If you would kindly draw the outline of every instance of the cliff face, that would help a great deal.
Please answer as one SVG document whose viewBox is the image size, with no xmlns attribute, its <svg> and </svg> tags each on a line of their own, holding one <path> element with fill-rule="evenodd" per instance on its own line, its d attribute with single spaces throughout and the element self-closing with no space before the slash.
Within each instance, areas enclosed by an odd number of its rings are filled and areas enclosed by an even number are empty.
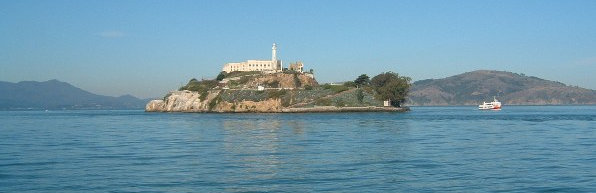
<svg viewBox="0 0 596 193">
<path fill-rule="evenodd" d="M 190 91 L 184 90 L 186 91 L 173 91 L 164 97 L 164 100 L 151 100 L 146 106 L 145 110 L 148 112 L 281 112 L 282 108 L 281 101 L 278 99 L 270 99 L 256 102 L 254 101 L 246 101 L 232 102 L 222 101 L 219 95 L 221 91 L 217 90 L 208 91 L 205 100 L 201 100 L 201 93 Z"/>
<path fill-rule="evenodd" d="M 188 84 L 180 88 L 180 91 L 173 91 L 167 94 L 163 99 L 150 101 L 145 108 L 147 112 L 239 112 L 275 113 L 284 112 L 352 112 L 375 111 L 404 111 L 404 108 L 382 107 L 382 101 L 375 100 L 371 89 L 351 88 L 342 85 L 336 86 L 319 86 L 311 74 L 297 73 L 292 72 L 284 73 L 265 74 L 253 72 L 237 72 L 228 75 L 220 81 L 212 80 L 201 80 L 191 79 Z"/>
<path fill-rule="evenodd" d="M 208 92 L 207 100 L 201 101 L 200 98 L 200 94 L 197 92 L 185 91 L 173 91 L 164 97 L 164 100 L 153 100 L 149 102 L 146 106 L 146 111 L 153 112 L 204 112 L 208 110 L 208 103 L 209 99 L 213 99 L 217 93 L 213 92 Z"/>
<path fill-rule="evenodd" d="M 173 91 L 169 93 L 161 100 L 152 100 L 146 106 L 146 111 L 151 112 L 281 112 L 283 107 L 281 96 L 288 92 L 277 89 L 304 89 L 305 86 L 318 86 L 316 80 L 310 76 L 298 73 L 285 73 L 263 74 L 250 72 L 245 74 L 233 75 L 219 82 L 213 80 L 203 81 L 192 80 L 179 91 Z M 267 88 L 267 91 L 257 91 L 258 85 Z"/>
<path fill-rule="evenodd" d="M 258 101 L 249 101 L 229 102 L 221 99 L 219 91 L 209 92 L 207 98 L 203 101 L 199 100 L 200 95 L 198 92 L 188 91 L 171 91 L 164 100 L 151 100 L 146 106 L 146 112 L 207 112 L 230 113 L 294 113 L 317 112 L 402 112 L 409 111 L 409 108 L 404 108 L 386 107 L 365 105 L 361 106 L 323 106 L 301 107 L 284 107 L 282 104 L 282 99 L 269 99 Z M 346 91 L 336 99 L 349 96 L 351 91 Z"/>
</svg>

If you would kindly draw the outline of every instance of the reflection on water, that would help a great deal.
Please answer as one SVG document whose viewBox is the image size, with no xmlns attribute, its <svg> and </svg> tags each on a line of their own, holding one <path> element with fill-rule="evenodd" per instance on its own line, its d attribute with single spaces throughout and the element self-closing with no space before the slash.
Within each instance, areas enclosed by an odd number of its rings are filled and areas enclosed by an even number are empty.
<svg viewBox="0 0 596 193">
<path fill-rule="evenodd" d="M 250 191 L 274 191 L 281 187 L 286 187 L 294 183 L 303 184 L 320 183 L 321 190 L 332 187 L 339 183 L 348 183 L 356 179 L 354 175 L 360 175 L 364 179 L 354 184 L 363 186 L 374 181 L 380 176 L 390 174 L 397 179 L 401 175 L 394 175 L 394 170 L 388 168 L 389 164 L 399 163 L 404 150 L 409 145 L 390 145 L 401 139 L 396 135 L 403 135 L 407 124 L 396 124 L 395 120 L 399 120 L 400 114 L 368 114 L 360 114 L 364 119 L 354 119 L 353 115 L 347 114 L 300 114 L 290 117 L 264 114 L 266 115 L 241 115 L 233 119 L 226 119 L 221 122 L 223 150 L 225 152 L 221 157 L 230 169 L 226 170 L 226 183 L 241 185 L 233 190 Z M 269 186 L 277 183 L 283 183 L 278 186 Z M 395 119 L 388 119 L 382 116 L 389 116 Z M 254 183 L 245 184 L 248 180 Z"/>
<path fill-rule="evenodd" d="M 250 178 L 264 179 L 270 178 L 276 175 L 280 162 L 278 155 L 279 143 L 280 143 L 279 132 L 282 123 L 278 120 L 256 120 L 252 121 L 246 120 L 225 120 L 222 124 L 222 129 L 224 130 L 223 143 L 225 154 L 223 159 L 230 160 L 240 173 L 251 173 L 255 175 Z"/>
<path fill-rule="evenodd" d="M 301 135 L 304 134 L 304 122 L 302 121 L 295 121 L 289 120 L 287 123 L 290 128 L 292 128 L 293 133 L 297 135 Z"/>
<path fill-rule="evenodd" d="M 0 192 L 218 192 L 494 192 L 596 192 L 596 161 L 596 121 L 596 106 L 581 107 L 509 107 L 498 112 L 484 112 L 468 107 L 438 107 L 416 108 L 407 113 L 228 114 L 178 114 L 146 113 L 138 111 L 76 111 L 44 112 L 0 112 L 0 188 Z"/>
</svg>

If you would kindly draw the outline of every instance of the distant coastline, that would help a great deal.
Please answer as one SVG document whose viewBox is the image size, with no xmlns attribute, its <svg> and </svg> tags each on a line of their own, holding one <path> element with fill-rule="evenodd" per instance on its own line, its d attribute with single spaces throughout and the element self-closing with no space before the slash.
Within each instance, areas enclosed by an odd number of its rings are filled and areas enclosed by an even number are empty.
<svg viewBox="0 0 596 193">
<path fill-rule="evenodd" d="M 95 94 L 76 87 L 68 83 L 59 81 L 55 79 L 41 82 L 35 81 L 23 81 L 15 83 L 0 81 L 0 110 L 91 110 L 95 110 L 136 109 L 143 109 L 145 105 L 149 100 L 137 98 L 131 95 L 124 95 L 117 97 L 107 96 Z"/>
<path fill-rule="evenodd" d="M 485 101 L 492 101 L 493 97 L 497 97 L 504 105 L 591 105 L 596 104 L 596 91 L 575 86 L 569 86 L 559 82 L 547 80 L 523 74 L 503 71 L 487 70 L 479 70 L 468 72 L 446 78 L 422 80 L 414 82 L 408 95 L 408 100 L 406 104 L 409 106 L 448 106 L 477 105 Z"/>
</svg>

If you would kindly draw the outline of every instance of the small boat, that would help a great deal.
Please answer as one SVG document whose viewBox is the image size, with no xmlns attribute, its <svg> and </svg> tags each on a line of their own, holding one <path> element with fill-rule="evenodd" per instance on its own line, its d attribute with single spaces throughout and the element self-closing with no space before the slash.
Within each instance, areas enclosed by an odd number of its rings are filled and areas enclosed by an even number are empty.
<svg viewBox="0 0 596 193">
<path fill-rule="evenodd" d="M 494 101 L 489 103 L 485 102 L 482 103 L 484 104 L 479 105 L 478 108 L 480 110 L 501 110 L 501 102 L 499 102 L 494 96 Z"/>
</svg>

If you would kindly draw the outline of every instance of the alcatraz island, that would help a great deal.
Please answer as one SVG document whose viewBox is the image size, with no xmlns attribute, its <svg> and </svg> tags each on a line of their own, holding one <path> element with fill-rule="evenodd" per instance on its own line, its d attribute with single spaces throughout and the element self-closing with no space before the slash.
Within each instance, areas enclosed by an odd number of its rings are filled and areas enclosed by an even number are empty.
<svg viewBox="0 0 596 193">
<path fill-rule="evenodd" d="M 176 91 L 172 91 L 165 95 L 162 99 L 150 101 L 144 109 L 148 112 L 208 112 L 231 113 L 288 113 L 311 112 L 399 112 L 408 111 L 409 108 L 401 106 L 405 101 L 410 85 L 411 79 L 393 72 L 385 72 L 370 78 L 364 73 L 353 80 L 340 84 L 326 84 L 320 85 L 315 79 L 314 70 L 305 71 L 303 63 L 299 61 L 291 63 L 287 68 L 283 68 L 283 62 L 277 58 L 277 46 L 274 42 L 272 49 L 272 60 L 248 60 L 244 62 L 228 63 L 224 65 L 221 73 L 214 80 L 198 80 L 194 78 Z"/>
</svg>

